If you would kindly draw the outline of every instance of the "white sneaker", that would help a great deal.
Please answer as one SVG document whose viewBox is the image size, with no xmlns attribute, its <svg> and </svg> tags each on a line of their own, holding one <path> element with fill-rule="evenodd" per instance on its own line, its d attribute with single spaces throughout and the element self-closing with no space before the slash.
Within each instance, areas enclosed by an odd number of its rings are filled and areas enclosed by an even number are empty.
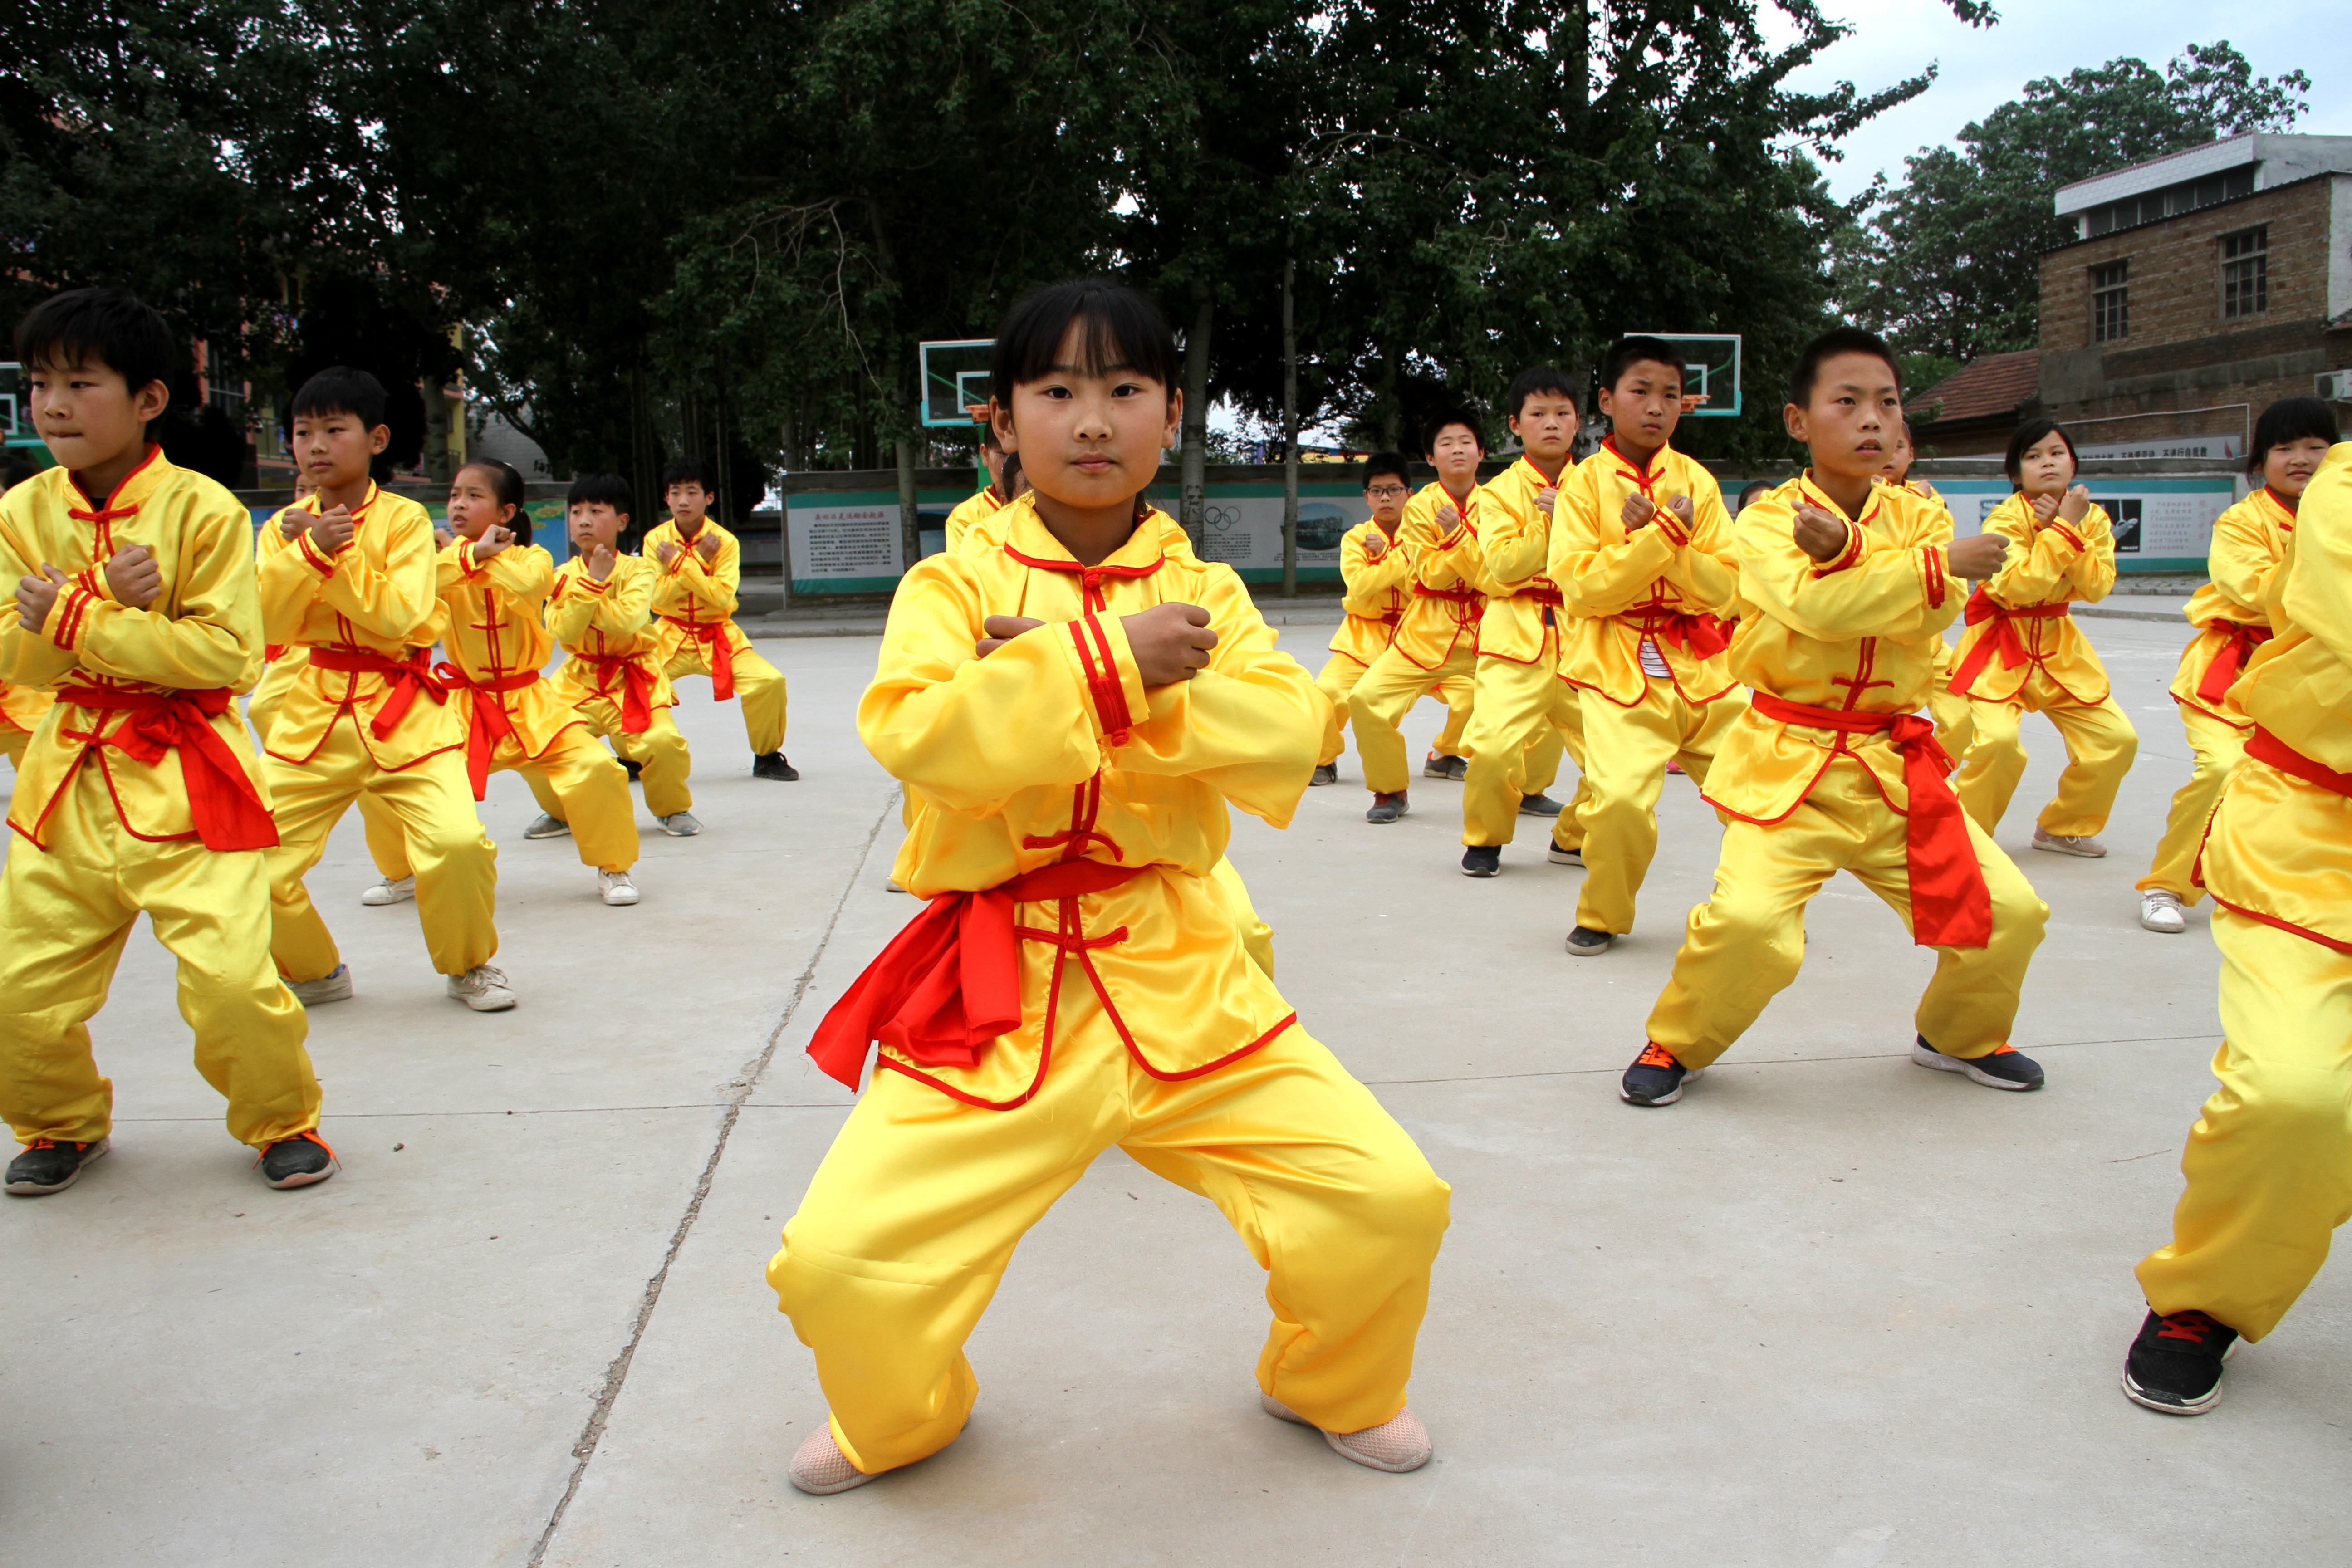
<svg viewBox="0 0 2352 1568">
<path fill-rule="evenodd" d="M 2144 929 L 2159 933 L 2175 934 L 2184 932 L 2187 924 L 2184 908 L 2177 896 L 2168 890 L 2155 889 L 2144 893 L 2139 921 Z"/>
<path fill-rule="evenodd" d="M 524 837 L 528 840 L 539 840 L 571 836 L 572 829 L 568 822 L 554 817 L 550 814 L 542 813 L 525 829 Z"/>
<path fill-rule="evenodd" d="M 2104 858 L 2107 853 L 2106 846 L 2095 836 L 2072 836 L 2049 834 L 2037 826 L 2031 847 L 2037 850 L 2092 858 Z"/>
<path fill-rule="evenodd" d="M 413 900 L 415 896 L 415 880 L 413 875 L 395 879 L 388 877 L 362 892 L 361 900 L 364 906 L 382 907 Z"/>
<path fill-rule="evenodd" d="M 502 971 L 490 964 L 477 965 L 462 976 L 447 976 L 446 994 L 450 998 L 460 1000 L 476 1012 L 492 1012 L 510 1009 L 516 1005 L 516 996 Z"/>
<path fill-rule="evenodd" d="M 1355 1463 L 1391 1473 L 1404 1473 L 1422 1468 L 1433 1456 L 1433 1447 L 1420 1419 L 1407 1408 L 1380 1426 L 1357 1432 L 1342 1434 L 1318 1428 L 1331 1449 Z M 1266 1413 L 1286 1422 L 1312 1428 L 1313 1425 L 1271 1395 L 1261 1394 L 1261 1406 Z"/>
<path fill-rule="evenodd" d="M 788 1468 L 788 1479 L 795 1489 L 811 1495 L 833 1495 L 867 1484 L 880 1473 L 858 1471 L 842 1454 L 831 1433 L 829 1421 L 800 1447 Z"/>
<path fill-rule="evenodd" d="M 598 874 L 600 895 L 605 904 L 614 906 L 629 906 L 638 902 L 639 895 L 628 871 L 607 871 L 600 870 Z"/>
<path fill-rule="evenodd" d="M 354 993 L 348 963 L 341 963 L 327 976 L 305 982 L 288 982 L 289 989 L 306 1008 L 352 998 Z"/>
<path fill-rule="evenodd" d="M 682 811 L 657 820 L 663 831 L 671 837 L 690 837 L 698 835 L 702 831 L 702 826 L 690 813 Z"/>
</svg>

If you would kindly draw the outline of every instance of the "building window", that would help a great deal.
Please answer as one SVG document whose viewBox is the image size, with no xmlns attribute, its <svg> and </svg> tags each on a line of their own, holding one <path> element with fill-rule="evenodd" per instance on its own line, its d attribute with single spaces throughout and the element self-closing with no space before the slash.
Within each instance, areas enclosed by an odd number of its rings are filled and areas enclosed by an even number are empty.
<svg viewBox="0 0 2352 1568">
<path fill-rule="evenodd" d="M 2242 317 L 2267 310 L 2266 250 L 2267 230 L 2264 226 L 2221 237 L 2222 307 L 2225 319 Z"/>
<path fill-rule="evenodd" d="M 2102 343 L 2127 337 L 2128 328 L 2127 260 L 2121 260 L 2091 268 L 2093 342 Z"/>
</svg>

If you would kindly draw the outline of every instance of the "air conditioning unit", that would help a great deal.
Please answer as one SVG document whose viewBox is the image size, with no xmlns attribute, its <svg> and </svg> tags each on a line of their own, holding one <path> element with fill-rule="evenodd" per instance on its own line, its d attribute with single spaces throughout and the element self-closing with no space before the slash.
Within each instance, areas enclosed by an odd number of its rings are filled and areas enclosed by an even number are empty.
<svg viewBox="0 0 2352 1568">
<path fill-rule="evenodd" d="M 2352 402 L 2352 368 L 2320 373 L 2316 377 L 2315 395 L 2324 400 Z"/>
</svg>

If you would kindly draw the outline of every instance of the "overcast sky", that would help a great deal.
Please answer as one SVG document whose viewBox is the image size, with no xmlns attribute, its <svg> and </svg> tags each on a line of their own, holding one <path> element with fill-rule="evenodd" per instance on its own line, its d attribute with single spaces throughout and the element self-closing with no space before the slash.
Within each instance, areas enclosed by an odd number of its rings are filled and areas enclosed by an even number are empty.
<svg viewBox="0 0 2352 1568">
<path fill-rule="evenodd" d="M 1873 121 L 1843 145 L 1844 161 L 1827 165 L 1832 189 L 1842 197 L 1857 193 L 1880 170 L 1900 180 L 1905 158 L 1925 145 L 1948 142 L 1964 125 L 2016 96 L 2026 80 L 2136 55 L 2159 71 L 2189 44 L 2227 39 L 2249 58 L 2258 77 L 2300 68 L 2312 78 L 2311 111 L 2294 129 L 2314 133 L 2352 134 L 2352 8 L 2339 0 L 2273 0 L 2247 7 L 2168 0 L 1994 0 L 2004 19 L 1981 30 L 1962 25 L 1938 0 L 1825 0 L 1825 11 L 1856 26 L 1855 35 L 1827 50 L 1798 84 L 1851 80 L 1865 92 L 1890 85 L 1936 60 L 1940 77 L 1923 95 Z"/>
</svg>

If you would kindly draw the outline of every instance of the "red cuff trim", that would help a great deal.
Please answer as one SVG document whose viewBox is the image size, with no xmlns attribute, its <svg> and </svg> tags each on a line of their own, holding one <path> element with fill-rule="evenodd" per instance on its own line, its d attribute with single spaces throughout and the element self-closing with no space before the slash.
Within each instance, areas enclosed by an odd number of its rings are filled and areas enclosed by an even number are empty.
<svg viewBox="0 0 2352 1568">
<path fill-rule="evenodd" d="M 460 539 L 457 545 L 457 557 L 462 572 L 469 577 L 482 569 L 472 554 L 474 541 Z"/>
<path fill-rule="evenodd" d="M 602 595 L 609 585 L 609 580 L 597 579 L 583 572 L 573 575 L 570 580 L 572 585 L 585 592 Z"/>
<path fill-rule="evenodd" d="M 306 562 L 323 577 L 331 577 L 336 570 L 335 557 L 322 553 L 315 542 L 312 533 L 307 529 L 295 539 L 297 545 Z"/>
<path fill-rule="evenodd" d="M 2053 520 L 2047 527 L 2066 540 L 2078 552 L 2087 548 L 2086 542 L 2063 521 Z"/>
<path fill-rule="evenodd" d="M 1920 553 L 1923 587 L 1929 609 L 1940 608 L 1948 596 L 1948 574 L 1945 552 L 1937 545 L 1922 546 Z"/>
<path fill-rule="evenodd" d="M 1086 677 L 1097 723 L 1111 745 L 1123 745 L 1129 738 L 1132 723 L 1121 678 L 1106 632 L 1093 612 L 1087 612 L 1083 621 L 1068 624 Z"/>
<path fill-rule="evenodd" d="M 75 581 L 52 610 L 51 641 L 58 649 L 69 652 L 74 651 L 86 621 L 89 608 L 97 596 L 85 583 Z"/>
<path fill-rule="evenodd" d="M 1690 531 L 1685 528 L 1679 516 L 1664 506 L 1658 506 L 1654 511 L 1651 521 L 1659 527 L 1675 547 L 1681 548 L 1687 544 L 1691 536 Z"/>
<path fill-rule="evenodd" d="M 1864 536 L 1862 528 L 1847 520 L 1848 538 L 1846 545 L 1831 562 L 1815 563 L 1811 574 L 1816 579 L 1848 569 L 1859 560 L 1864 549 Z"/>
</svg>

